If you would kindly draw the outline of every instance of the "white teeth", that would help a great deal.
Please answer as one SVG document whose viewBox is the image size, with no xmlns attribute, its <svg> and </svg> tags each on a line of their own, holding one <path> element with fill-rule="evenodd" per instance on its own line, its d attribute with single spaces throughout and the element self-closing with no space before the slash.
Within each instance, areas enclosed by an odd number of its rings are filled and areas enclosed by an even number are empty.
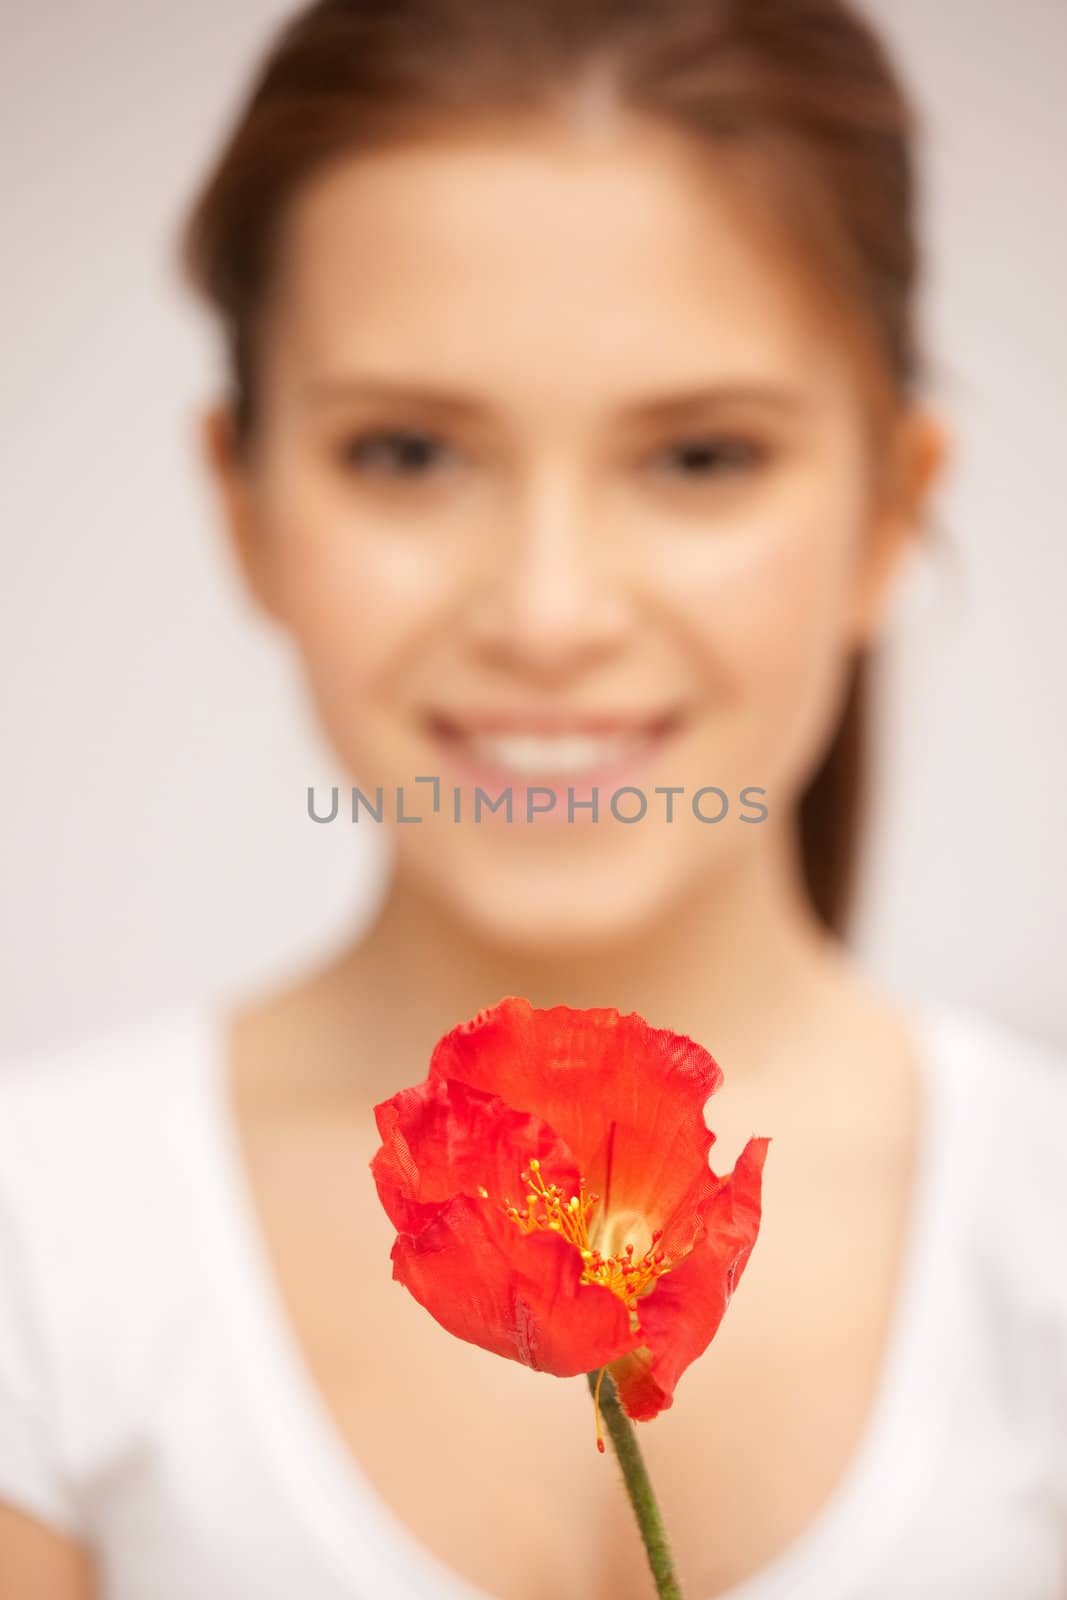
<svg viewBox="0 0 1067 1600">
<path fill-rule="evenodd" d="M 477 756 L 525 775 L 592 770 L 602 767 L 647 742 L 648 734 L 637 732 L 610 736 L 569 735 L 552 737 L 529 735 L 469 735 L 466 740 L 469 749 Z"/>
</svg>

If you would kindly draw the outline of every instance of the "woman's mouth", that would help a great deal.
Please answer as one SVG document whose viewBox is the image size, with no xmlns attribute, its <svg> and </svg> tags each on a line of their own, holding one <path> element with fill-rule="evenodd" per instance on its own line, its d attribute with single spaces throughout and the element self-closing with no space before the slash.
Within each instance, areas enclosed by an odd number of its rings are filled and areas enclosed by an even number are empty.
<svg viewBox="0 0 1067 1600">
<path fill-rule="evenodd" d="M 501 735 L 477 734 L 462 737 L 461 742 L 469 754 L 514 775 L 531 778 L 550 776 L 556 777 L 593 772 L 609 766 L 647 745 L 650 736 L 647 732 L 612 736 L 566 735 L 549 737 L 529 734 Z"/>
<path fill-rule="evenodd" d="M 538 717 L 536 727 L 515 726 L 519 718 L 500 715 L 463 719 L 436 713 L 431 719 L 431 733 L 442 755 L 442 778 L 471 790 L 465 815 L 473 815 L 475 785 L 494 799 L 501 790 L 511 788 L 513 821 L 521 823 L 554 821 L 589 822 L 609 813 L 613 792 L 622 787 L 635 786 L 675 733 L 682 719 L 676 711 L 640 719 L 587 715 L 580 726 L 560 727 L 564 717 Z M 640 806 L 637 795 L 622 796 L 618 805 L 623 818 L 631 817 Z M 591 805 L 596 790 L 596 816 Z"/>
</svg>

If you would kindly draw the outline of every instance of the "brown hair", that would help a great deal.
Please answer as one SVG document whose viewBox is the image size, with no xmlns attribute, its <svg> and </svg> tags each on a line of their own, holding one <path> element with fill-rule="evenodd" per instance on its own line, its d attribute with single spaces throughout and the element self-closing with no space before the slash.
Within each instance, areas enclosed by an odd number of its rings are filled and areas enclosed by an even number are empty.
<svg viewBox="0 0 1067 1600">
<path fill-rule="evenodd" d="M 596 76 L 609 83 L 618 104 L 722 150 L 763 156 L 775 185 L 775 207 L 850 297 L 880 346 L 884 369 L 896 391 L 907 392 L 917 377 L 913 303 L 917 269 L 912 111 L 881 41 L 844 0 L 320 0 L 295 15 L 273 41 L 226 145 L 187 221 L 181 248 L 188 279 L 222 318 L 228 341 L 237 437 L 248 440 L 256 420 L 255 349 L 286 204 L 311 174 L 349 151 L 417 136 L 465 119 L 540 112 L 562 106 Z M 843 934 L 849 917 L 865 798 L 870 661 L 861 652 L 854 657 L 838 726 L 800 802 L 798 819 L 804 876 L 814 907 L 828 928 Z"/>
</svg>

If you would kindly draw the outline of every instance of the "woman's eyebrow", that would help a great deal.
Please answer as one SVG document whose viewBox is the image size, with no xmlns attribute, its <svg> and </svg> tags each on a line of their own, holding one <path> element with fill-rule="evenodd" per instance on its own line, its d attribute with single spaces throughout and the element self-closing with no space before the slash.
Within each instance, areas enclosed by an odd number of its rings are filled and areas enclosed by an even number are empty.
<svg viewBox="0 0 1067 1600">
<path fill-rule="evenodd" d="M 736 409 L 758 409 L 785 415 L 800 413 L 808 403 L 800 390 L 772 381 L 730 380 L 665 391 L 621 403 L 615 411 L 620 422 L 637 425 L 684 423 L 689 417 Z M 307 404 L 317 407 L 343 403 L 406 403 L 448 418 L 482 420 L 497 409 L 490 400 L 468 392 L 401 378 L 351 373 L 321 376 L 308 382 L 303 392 Z"/>
<path fill-rule="evenodd" d="M 313 379 L 304 387 L 303 396 L 309 406 L 324 406 L 343 403 L 405 403 L 446 416 L 466 418 L 482 418 L 493 409 L 489 402 L 459 391 L 408 380 L 351 373 Z"/>
<path fill-rule="evenodd" d="M 801 391 L 776 382 L 744 380 L 728 381 L 706 384 L 682 390 L 669 391 L 633 402 L 621 409 L 620 415 L 628 422 L 667 424 L 684 422 L 691 417 L 738 409 L 758 409 L 786 415 L 798 414 L 809 404 Z"/>
</svg>

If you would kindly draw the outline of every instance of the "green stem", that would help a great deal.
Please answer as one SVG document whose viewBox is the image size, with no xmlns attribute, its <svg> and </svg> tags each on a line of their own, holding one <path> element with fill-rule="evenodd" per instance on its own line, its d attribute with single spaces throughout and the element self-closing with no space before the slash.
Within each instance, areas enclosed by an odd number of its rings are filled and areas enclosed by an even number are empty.
<svg viewBox="0 0 1067 1600">
<path fill-rule="evenodd" d="M 622 1408 L 610 1371 L 604 1370 L 600 1391 L 599 1407 L 615 1450 L 629 1498 L 636 1518 L 660 1600 L 682 1600 L 682 1592 L 675 1570 L 665 1529 L 638 1443 L 634 1425 Z M 586 1373 L 590 1391 L 595 1395 L 600 1370 Z"/>
</svg>

